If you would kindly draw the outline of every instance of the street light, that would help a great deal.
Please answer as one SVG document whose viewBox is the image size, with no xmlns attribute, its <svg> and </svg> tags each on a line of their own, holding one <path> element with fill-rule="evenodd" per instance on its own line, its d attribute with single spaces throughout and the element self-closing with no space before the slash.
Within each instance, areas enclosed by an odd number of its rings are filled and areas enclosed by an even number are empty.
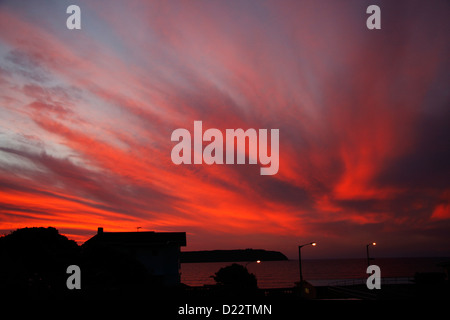
<svg viewBox="0 0 450 320">
<path fill-rule="evenodd" d="M 300 285 L 303 281 L 302 269 L 301 254 L 301 248 L 308 245 L 316 246 L 318 244 L 315 242 L 312 242 L 308 243 L 298 246 L 299 263 L 300 281 Z"/>
<path fill-rule="evenodd" d="M 368 266 L 370 266 L 370 262 L 371 258 L 369 256 L 369 246 L 371 245 L 376 246 L 376 242 L 371 243 L 366 245 L 367 262 Z"/>
</svg>

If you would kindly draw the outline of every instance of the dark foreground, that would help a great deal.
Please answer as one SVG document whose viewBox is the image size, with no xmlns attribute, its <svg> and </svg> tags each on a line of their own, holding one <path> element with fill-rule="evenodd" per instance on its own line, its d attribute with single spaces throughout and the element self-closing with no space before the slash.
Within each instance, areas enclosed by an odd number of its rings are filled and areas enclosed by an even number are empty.
<svg viewBox="0 0 450 320">
<path fill-rule="evenodd" d="M 215 285 L 196 287 L 182 285 L 171 288 L 160 288 L 156 290 L 139 288 L 138 291 L 134 288 L 111 290 L 104 290 L 100 288 L 84 288 L 72 291 L 62 295 L 54 296 L 41 295 L 36 292 L 30 296 L 34 299 L 68 299 L 107 300 L 111 299 L 177 301 L 194 301 L 198 302 L 207 301 L 227 301 L 231 300 L 246 301 L 258 301 L 262 302 L 279 301 L 346 300 L 450 300 L 450 285 L 447 281 L 440 284 L 392 284 L 384 285 L 379 289 L 370 290 L 364 285 L 334 286 L 322 286 L 314 287 L 305 282 L 303 286 L 299 287 L 268 289 L 258 289 L 248 290 L 240 288 L 229 288 Z"/>
<path fill-rule="evenodd" d="M 379 289 L 374 289 L 370 290 L 364 285 L 334 286 L 325 286 L 313 287 L 307 284 L 301 287 L 269 289 L 259 289 L 253 292 L 242 292 L 238 293 L 222 288 L 216 288 L 215 286 L 193 287 L 187 287 L 180 291 L 180 299 L 185 298 L 203 300 L 208 300 L 234 298 L 253 298 L 259 300 L 319 300 L 328 299 L 381 300 L 450 300 L 450 286 L 448 282 L 438 284 L 392 284 L 384 285 Z"/>
</svg>

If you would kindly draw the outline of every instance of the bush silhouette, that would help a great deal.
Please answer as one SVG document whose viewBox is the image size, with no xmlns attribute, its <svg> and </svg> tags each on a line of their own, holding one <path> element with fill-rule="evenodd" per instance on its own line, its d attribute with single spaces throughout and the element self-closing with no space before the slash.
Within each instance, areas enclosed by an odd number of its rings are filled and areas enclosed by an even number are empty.
<svg viewBox="0 0 450 320">
<path fill-rule="evenodd" d="M 232 264 L 232 265 L 222 268 L 216 273 L 213 277 L 217 284 L 230 288 L 251 289 L 257 289 L 257 281 L 255 275 L 248 272 L 247 268 L 239 264 Z"/>
<path fill-rule="evenodd" d="M 38 298 L 53 297 L 61 297 L 61 293 L 68 294 L 66 283 L 67 276 L 66 271 L 68 266 L 72 264 L 77 264 L 79 260 L 79 248 L 75 241 L 71 240 L 64 236 L 59 234 L 55 228 L 33 227 L 35 228 L 25 228 L 19 229 L 7 235 L 0 237 L 0 255 L 2 259 L 0 266 L 0 290 L 3 295 L 25 297 L 34 297 Z"/>
</svg>

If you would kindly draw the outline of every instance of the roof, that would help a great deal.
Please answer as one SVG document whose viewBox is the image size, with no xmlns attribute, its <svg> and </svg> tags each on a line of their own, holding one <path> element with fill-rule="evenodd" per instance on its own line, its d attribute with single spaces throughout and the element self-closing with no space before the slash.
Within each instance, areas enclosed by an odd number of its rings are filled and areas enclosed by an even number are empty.
<svg viewBox="0 0 450 320">
<path fill-rule="evenodd" d="M 99 227 L 99 232 L 94 236 L 85 242 L 85 244 L 98 243 L 106 244 L 133 245 L 166 245 L 173 244 L 181 246 L 186 246 L 186 232 L 153 232 L 155 231 L 147 232 L 103 232 Z"/>
</svg>

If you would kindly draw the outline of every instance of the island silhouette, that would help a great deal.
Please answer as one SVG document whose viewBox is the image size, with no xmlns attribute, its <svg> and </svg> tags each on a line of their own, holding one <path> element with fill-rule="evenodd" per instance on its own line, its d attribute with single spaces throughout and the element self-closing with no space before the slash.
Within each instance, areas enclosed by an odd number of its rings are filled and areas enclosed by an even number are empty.
<svg viewBox="0 0 450 320">
<path fill-rule="evenodd" d="M 260 260 L 263 261 L 276 261 L 289 260 L 283 253 L 276 251 L 269 251 L 262 249 L 253 249 L 247 248 L 249 249 L 221 250 L 190 251 L 181 251 L 181 262 L 184 263 L 216 262 L 231 262 L 254 261 Z"/>
</svg>

